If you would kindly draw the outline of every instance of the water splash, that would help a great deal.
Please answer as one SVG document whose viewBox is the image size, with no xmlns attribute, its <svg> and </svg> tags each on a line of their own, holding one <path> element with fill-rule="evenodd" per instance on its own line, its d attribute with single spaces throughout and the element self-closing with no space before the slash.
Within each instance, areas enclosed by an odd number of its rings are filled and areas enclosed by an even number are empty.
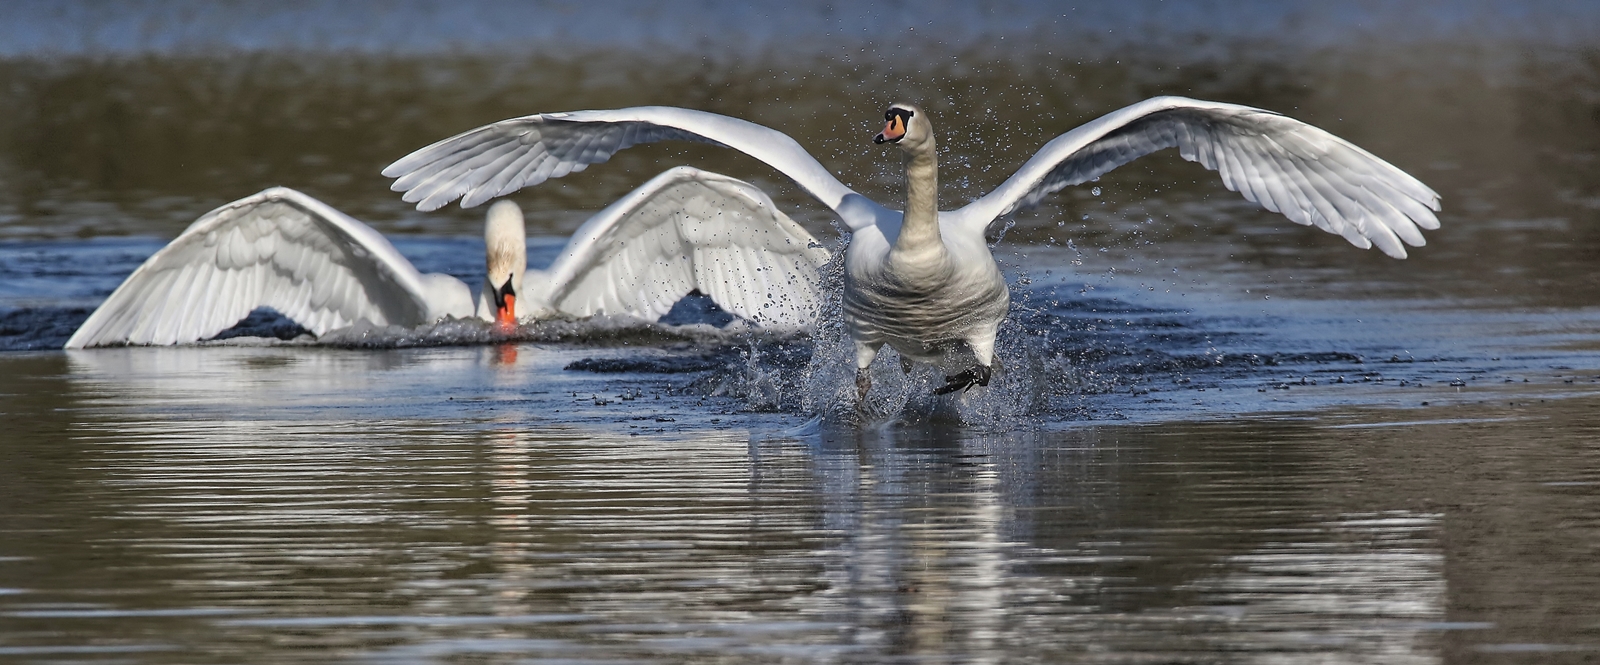
<svg viewBox="0 0 1600 665">
<path fill-rule="evenodd" d="M 835 422 L 857 422 L 870 425 L 909 419 L 951 416 L 967 422 L 1028 421 L 1045 406 L 1046 385 L 1076 385 L 1075 370 L 1050 354 L 1047 336 L 1027 333 L 1011 316 L 1002 324 L 996 347 L 995 374 L 990 385 L 947 396 L 934 396 L 934 390 L 945 383 L 946 368 L 915 364 L 906 372 L 898 353 L 886 345 L 868 370 L 873 385 L 864 403 L 857 400 L 855 352 L 845 324 L 842 299 L 844 264 L 843 252 L 838 252 L 822 269 L 822 292 L 826 294 L 815 326 L 811 333 L 811 354 L 800 380 L 799 410 Z"/>
<path fill-rule="evenodd" d="M 804 337 L 805 330 L 791 327 L 756 327 L 741 320 L 719 327 L 706 323 L 672 324 L 648 321 L 626 316 L 597 316 L 581 319 L 562 319 L 525 322 L 509 329 L 477 319 L 450 319 L 413 328 L 374 325 L 363 320 L 350 327 L 330 332 L 317 339 L 297 339 L 292 342 L 350 348 L 397 348 L 532 342 L 603 345 L 662 345 L 685 342 L 704 347 L 712 347 L 786 341 Z"/>
</svg>

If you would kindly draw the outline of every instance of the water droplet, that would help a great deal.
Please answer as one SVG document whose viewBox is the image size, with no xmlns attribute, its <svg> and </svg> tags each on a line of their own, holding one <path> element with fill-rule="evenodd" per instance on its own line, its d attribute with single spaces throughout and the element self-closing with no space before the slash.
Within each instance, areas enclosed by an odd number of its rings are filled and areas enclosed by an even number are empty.
<svg viewBox="0 0 1600 665">
<path fill-rule="evenodd" d="M 1101 195 L 1102 190 L 1098 187 L 1091 188 L 1091 195 L 1097 197 Z"/>
</svg>

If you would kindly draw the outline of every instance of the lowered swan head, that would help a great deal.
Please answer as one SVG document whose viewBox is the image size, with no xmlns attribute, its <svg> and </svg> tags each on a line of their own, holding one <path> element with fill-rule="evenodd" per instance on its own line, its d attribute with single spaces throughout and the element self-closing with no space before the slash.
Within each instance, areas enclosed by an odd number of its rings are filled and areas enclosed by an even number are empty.
<svg viewBox="0 0 1600 665">
<path fill-rule="evenodd" d="M 486 253 L 486 276 L 484 290 L 480 298 L 480 316 L 490 319 L 492 309 L 493 319 L 502 326 L 515 325 L 526 307 L 523 302 L 523 279 L 526 269 L 526 246 L 524 217 L 521 210 L 514 202 L 502 199 L 493 204 L 488 211 L 485 231 Z"/>
<path fill-rule="evenodd" d="M 874 144 L 890 143 L 907 152 L 913 152 L 931 145 L 933 137 L 933 129 L 927 115 L 917 106 L 905 103 L 894 103 L 885 112 L 885 129 L 874 137 Z"/>
</svg>

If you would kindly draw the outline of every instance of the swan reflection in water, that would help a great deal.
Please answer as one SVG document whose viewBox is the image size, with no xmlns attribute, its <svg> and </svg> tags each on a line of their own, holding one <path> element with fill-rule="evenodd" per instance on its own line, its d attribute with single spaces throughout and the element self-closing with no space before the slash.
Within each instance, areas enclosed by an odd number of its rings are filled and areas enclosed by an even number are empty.
<svg viewBox="0 0 1600 665">
<path fill-rule="evenodd" d="M 785 456 L 800 458 L 819 511 L 816 528 L 837 538 L 816 552 L 829 591 L 798 601 L 809 613 L 847 617 L 854 639 L 892 653 L 925 654 L 964 653 L 978 660 L 1005 662 L 1008 645 L 1027 644 L 1033 655 L 1071 658 L 1093 653 L 1208 654 L 1226 651 L 1242 662 L 1279 662 L 1287 654 L 1314 655 L 1321 662 L 1440 662 L 1438 628 L 1446 615 L 1440 515 L 1398 511 L 1369 514 L 1239 514 L 1237 492 L 1215 498 L 1202 496 L 1217 479 L 1206 473 L 1176 489 L 1163 468 L 1172 463 L 1086 432 L 986 435 L 925 422 L 870 432 L 827 432 L 803 448 L 770 443 L 757 466 L 769 468 Z"/>
<path fill-rule="evenodd" d="M 541 395 L 524 382 L 564 359 L 538 347 L 524 347 L 517 372 L 484 371 L 498 357 L 492 348 L 363 352 L 269 348 L 116 349 L 68 354 L 79 438 L 98 477 L 77 496 L 116 520 L 140 520 L 145 529 L 103 532 L 96 542 L 125 551 L 142 575 L 119 582 L 161 592 L 179 606 L 237 609 L 248 616 L 216 620 L 229 630 L 272 633 L 293 625 L 300 639 L 390 656 L 539 650 L 585 657 L 639 657 L 780 648 L 844 654 L 957 655 L 997 663 L 1021 643 L 1037 655 L 1230 653 L 1243 663 L 1313 655 L 1323 662 L 1435 662 L 1445 598 L 1438 515 L 1401 512 L 1349 513 L 1305 483 L 1282 483 L 1301 466 L 1338 462 L 1251 453 L 1228 457 L 1203 443 L 1163 449 L 1145 429 L 990 434 L 949 423 L 911 423 L 866 432 L 826 430 L 802 440 L 756 436 L 741 428 L 644 432 L 602 419 L 546 420 L 549 411 L 576 408 L 553 393 Z M 360 640 L 347 631 L 350 620 L 367 622 Z"/>
</svg>

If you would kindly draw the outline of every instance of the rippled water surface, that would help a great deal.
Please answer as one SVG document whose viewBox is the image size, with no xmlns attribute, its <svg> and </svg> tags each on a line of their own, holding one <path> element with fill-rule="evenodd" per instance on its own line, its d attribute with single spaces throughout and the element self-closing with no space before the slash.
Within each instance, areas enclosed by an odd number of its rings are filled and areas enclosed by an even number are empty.
<svg viewBox="0 0 1600 665">
<path fill-rule="evenodd" d="M 1048 3 L 797 3 L 778 13 L 721 3 L 13 3 L 0 38 L 0 662 L 600 662 L 1573 663 L 1600 659 L 1600 10 L 1585 3 L 1169 3 L 1139 0 L 1063 11 Z M 541 111 L 672 103 L 736 115 L 788 131 L 852 187 L 888 203 L 900 197 L 898 160 L 869 142 L 887 102 L 921 102 L 940 131 L 942 204 L 951 209 L 991 189 L 1055 134 L 1156 93 L 1266 106 L 1325 127 L 1415 174 L 1443 195 L 1442 228 L 1400 262 L 1259 210 L 1171 152 L 1143 159 L 1017 217 L 996 246 L 1014 292 L 995 385 L 954 400 L 926 396 L 937 377 L 881 359 L 867 415 L 849 414 L 849 359 L 832 319 L 809 333 L 753 332 L 692 298 L 660 324 L 616 320 L 530 325 L 508 340 L 466 323 L 304 338 L 269 319 L 218 345 L 61 352 L 62 342 L 130 271 L 207 209 L 276 184 L 297 187 L 375 226 L 422 269 L 479 280 L 482 210 L 412 211 L 377 172 L 409 150 L 484 122 Z M 514 196 L 530 214 L 530 265 L 545 264 L 590 213 L 667 167 L 685 163 L 751 180 L 827 243 L 838 242 L 830 214 L 759 162 L 710 147 L 662 143 Z"/>
</svg>

